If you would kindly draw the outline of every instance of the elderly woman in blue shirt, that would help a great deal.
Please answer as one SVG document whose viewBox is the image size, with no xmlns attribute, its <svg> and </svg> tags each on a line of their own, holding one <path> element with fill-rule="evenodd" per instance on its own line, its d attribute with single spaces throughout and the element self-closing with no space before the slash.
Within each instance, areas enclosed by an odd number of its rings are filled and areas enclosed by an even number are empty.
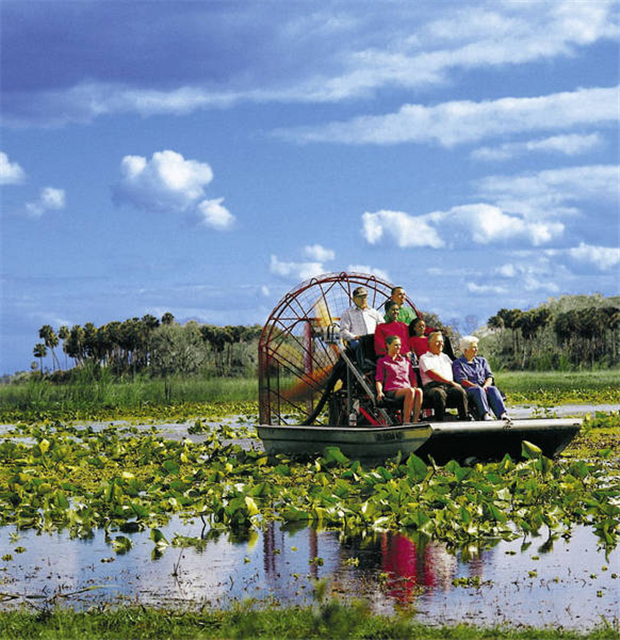
<svg viewBox="0 0 620 640">
<path fill-rule="evenodd" d="M 463 355 L 452 362 L 454 379 L 466 390 L 468 398 L 476 408 L 478 419 L 485 420 L 492 420 L 491 409 L 498 419 L 508 420 L 505 404 L 498 388 L 493 384 L 494 380 L 489 364 L 485 358 L 477 355 L 479 339 L 474 336 L 467 336 L 462 338 L 459 345 Z"/>
</svg>

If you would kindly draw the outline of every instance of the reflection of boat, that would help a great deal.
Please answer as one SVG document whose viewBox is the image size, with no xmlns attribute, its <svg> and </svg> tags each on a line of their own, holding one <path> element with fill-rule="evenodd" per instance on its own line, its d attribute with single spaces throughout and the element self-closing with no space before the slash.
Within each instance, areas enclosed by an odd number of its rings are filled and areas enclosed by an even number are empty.
<svg viewBox="0 0 620 640">
<path fill-rule="evenodd" d="M 378 405 L 374 392 L 374 351 L 370 340 L 370 354 L 360 362 L 338 339 L 338 320 L 351 303 L 353 289 L 361 285 L 368 290 L 368 305 L 377 309 L 389 298 L 392 286 L 370 275 L 341 273 L 326 275 L 306 281 L 279 302 L 264 327 L 259 344 L 259 399 L 260 421 L 257 430 L 268 453 L 322 453 L 325 447 L 337 445 L 347 457 L 379 459 L 413 453 L 440 463 L 453 459 L 476 458 L 480 459 L 501 458 L 507 453 L 520 458 L 523 440 L 535 444 L 546 457 L 554 457 L 564 449 L 580 429 L 581 419 L 540 419 L 474 422 L 434 422 L 431 417 L 424 423 L 402 425 L 398 406 Z M 408 302 L 415 312 L 420 315 L 415 306 Z"/>
</svg>

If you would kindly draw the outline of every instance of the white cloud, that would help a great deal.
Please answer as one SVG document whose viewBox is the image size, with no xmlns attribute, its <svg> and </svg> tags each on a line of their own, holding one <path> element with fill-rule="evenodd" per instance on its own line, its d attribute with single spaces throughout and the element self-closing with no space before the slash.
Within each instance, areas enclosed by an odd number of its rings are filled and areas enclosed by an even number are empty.
<svg viewBox="0 0 620 640">
<path fill-rule="evenodd" d="M 578 155 L 592 150 L 602 145 L 603 141 L 599 134 L 594 133 L 589 135 L 573 134 L 553 136 L 547 138 L 515 143 L 507 143 L 494 147 L 482 147 L 471 152 L 470 156 L 474 159 L 486 161 L 504 161 L 519 156 L 534 152 L 559 153 L 570 156 Z"/>
<path fill-rule="evenodd" d="M 127 202 L 139 208 L 151 211 L 185 211 L 204 196 L 204 188 L 212 181 L 213 175 L 210 165 L 193 160 L 187 160 L 179 153 L 169 150 L 154 153 L 150 161 L 141 156 L 125 156 L 121 163 L 121 181 L 115 188 L 115 199 L 120 202 Z"/>
<path fill-rule="evenodd" d="M 481 295 L 485 296 L 492 295 L 502 295 L 508 293 L 508 289 L 502 286 L 492 285 L 479 285 L 469 281 L 466 285 L 468 292 L 474 295 Z"/>
<path fill-rule="evenodd" d="M 351 272 L 375 275 L 376 277 L 389 283 L 391 280 L 387 272 L 387 271 L 374 267 L 367 265 L 356 265 L 349 265 L 346 271 Z"/>
<path fill-rule="evenodd" d="M 121 164 L 121 180 L 113 189 L 113 199 L 117 204 L 126 203 L 143 210 L 155 212 L 185 213 L 200 226 L 209 227 L 219 231 L 232 229 L 236 218 L 222 203 L 224 198 L 204 199 L 205 187 L 213 180 L 213 173 L 209 164 L 193 160 L 186 160 L 180 153 L 170 150 L 164 150 L 153 154 L 150 160 L 142 156 L 128 155 L 123 158 Z"/>
<path fill-rule="evenodd" d="M 333 260 L 335 259 L 335 251 L 331 249 L 325 248 L 319 244 L 315 244 L 304 247 L 303 252 L 305 257 L 315 261 L 321 262 Z"/>
<path fill-rule="evenodd" d="M 614 247 L 606 247 L 589 245 L 581 242 L 578 247 L 572 248 L 567 250 L 568 255 L 576 261 L 593 265 L 601 270 L 608 270 L 620 265 L 620 248 Z"/>
<path fill-rule="evenodd" d="M 487 199 L 492 199 L 498 207 L 509 213 L 517 213 L 527 218 L 538 219 L 542 217 L 564 216 L 579 212 L 574 207 L 566 206 L 581 200 L 604 201 L 617 201 L 619 192 L 620 168 L 616 165 L 591 165 L 549 170 L 531 174 L 489 176 L 475 183 L 478 196 Z"/>
<path fill-rule="evenodd" d="M 279 260 L 273 253 L 270 258 L 270 272 L 276 275 L 286 278 L 293 278 L 301 280 L 305 280 L 319 275 L 326 272 L 321 262 L 284 262 Z"/>
<path fill-rule="evenodd" d="M 65 190 L 51 187 L 47 187 L 41 190 L 38 200 L 26 203 L 25 207 L 29 216 L 38 218 L 48 211 L 65 209 L 66 201 Z"/>
<path fill-rule="evenodd" d="M 347 121 L 330 123 L 316 127 L 303 127 L 279 130 L 275 133 L 282 138 L 303 142 L 336 142 L 348 144 L 362 144 L 437 143 L 447 147 L 502 135 L 545 130 L 556 130 L 581 125 L 603 125 L 618 122 L 618 87 L 585 89 L 529 98 L 515 98 L 509 97 L 491 101 L 454 101 L 431 106 L 416 104 L 404 104 L 398 112 L 384 115 L 362 116 Z"/>
<path fill-rule="evenodd" d="M 130 38 L 125 25 L 118 25 L 116 42 L 102 41 L 112 46 L 108 61 L 90 61 L 83 74 L 92 79 L 65 90 L 57 88 L 8 97 L 3 119 L 10 124 L 86 122 L 105 114 L 132 112 L 142 114 L 187 114 L 201 109 L 226 107 L 243 102 L 334 102 L 372 96 L 386 86 L 414 90 L 450 83 L 452 74 L 477 69 L 495 69 L 509 75 L 514 66 L 575 56 L 582 48 L 603 40 L 618 38 L 617 2 L 469 2 L 460 10 L 458 3 L 433 3 L 429 13 L 418 3 L 366 3 L 362 12 L 354 3 L 327 5 L 327 9 L 280 12 L 276 6 L 260 5 L 261 17 L 251 2 L 236 11 L 235 30 L 222 29 L 222 16 L 215 12 L 208 20 L 197 11 L 189 24 L 180 14 L 175 21 L 174 37 L 183 43 L 183 59 L 203 61 L 213 55 L 213 44 L 244 34 L 258 54 L 249 59 L 243 55 L 243 68 L 232 52 L 230 79 L 219 75 L 211 83 L 203 64 L 177 64 L 184 84 L 164 90 L 149 87 L 148 55 L 140 42 L 133 52 L 117 49 Z M 151 46 L 167 52 L 176 40 L 147 18 L 143 27 L 151 32 Z M 124 52 L 131 74 L 124 78 L 120 66 L 117 70 L 118 83 L 109 83 L 109 60 L 118 60 Z M 198 23 L 203 37 L 194 37 Z M 154 9 L 152 21 L 162 19 Z M 22 38 L 32 37 L 27 30 Z"/>
<path fill-rule="evenodd" d="M 533 274 L 529 273 L 524 275 L 522 286 L 524 290 L 529 292 L 538 291 L 543 291 L 551 293 L 557 293 L 560 289 L 556 282 L 548 280 L 546 281 L 540 279 Z"/>
<path fill-rule="evenodd" d="M 502 295 L 525 291 L 530 292 L 544 292 L 550 294 L 554 294 L 560 291 L 557 281 L 561 278 L 566 278 L 567 272 L 563 267 L 550 260 L 548 256 L 538 253 L 526 252 L 525 261 L 521 262 L 506 263 L 493 270 L 481 285 L 472 281 L 467 283 L 467 290 L 474 295 Z M 499 276 L 499 281 L 495 276 Z"/>
<path fill-rule="evenodd" d="M 400 248 L 419 247 L 425 246 L 435 248 L 443 247 L 445 243 L 439 236 L 437 230 L 432 227 L 428 216 L 412 216 L 400 211 L 383 210 L 373 213 L 367 212 L 362 215 L 362 235 L 370 245 L 376 244 L 385 237 L 390 237 Z"/>
<path fill-rule="evenodd" d="M 497 268 L 496 272 L 500 275 L 506 278 L 514 278 L 517 274 L 517 270 L 515 266 L 511 263 L 507 263 Z"/>
<path fill-rule="evenodd" d="M 204 200 L 197 205 L 197 210 L 201 218 L 201 224 L 211 227 L 218 230 L 226 230 L 231 228 L 236 218 L 229 212 L 227 208 L 222 205 L 223 197 L 215 200 Z"/>
<path fill-rule="evenodd" d="M 26 175 L 21 166 L 16 162 L 10 162 L 7 154 L 3 152 L 0 152 L 0 185 L 19 184 L 25 181 Z"/>
<path fill-rule="evenodd" d="M 484 245 L 494 243 L 520 240 L 537 247 L 561 236 L 564 231 L 564 225 L 560 222 L 546 221 L 528 221 L 522 217 L 507 214 L 498 207 L 480 202 L 479 204 L 456 206 L 445 212 L 439 211 L 419 216 L 413 216 L 403 212 L 381 211 L 374 213 L 365 212 L 362 216 L 362 233 L 368 244 L 376 244 L 385 238 L 391 240 L 400 248 L 422 247 L 441 248 L 448 246 L 465 246 L 469 243 Z"/>
</svg>

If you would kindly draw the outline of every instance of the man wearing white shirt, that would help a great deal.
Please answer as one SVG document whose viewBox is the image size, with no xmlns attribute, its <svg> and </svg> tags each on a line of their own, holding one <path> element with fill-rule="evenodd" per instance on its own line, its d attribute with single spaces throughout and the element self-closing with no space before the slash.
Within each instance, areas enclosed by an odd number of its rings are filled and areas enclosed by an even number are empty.
<svg viewBox="0 0 620 640">
<path fill-rule="evenodd" d="M 350 346 L 355 350 L 359 362 L 363 361 L 363 355 L 358 347 L 360 339 L 366 335 L 374 335 L 375 330 L 377 325 L 384 322 L 382 315 L 375 309 L 368 307 L 367 302 L 367 290 L 360 286 L 353 290 L 353 297 L 354 305 L 345 311 L 340 320 L 340 335 L 343 340 L 348 341 Z"/>
<path fill-rule="evenodd" d="M 468 406 L 467 395 L 462 386 L 454 381 L 451 360 L 443 351 L 444 339 L 441 332 L 432 332 L 428 339 L 429 351 L 420 356 L 419 363 L 425 401 L 433 407 L 435 420 L 443 421 L 447 403 L 449 402 L 458 409 L 459 420 L 468 420 Z"/>
</svg>

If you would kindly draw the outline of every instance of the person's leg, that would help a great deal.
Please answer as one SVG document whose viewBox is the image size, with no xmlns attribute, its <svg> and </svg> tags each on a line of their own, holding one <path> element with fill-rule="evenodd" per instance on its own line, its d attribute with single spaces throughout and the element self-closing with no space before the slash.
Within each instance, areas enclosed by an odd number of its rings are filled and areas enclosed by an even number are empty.
<svg viewBox="0 0 620 640">
<path fill-rule="evenodd" d="M 488 401 L 494 413 L 497 418 L 501 418 L 506 412 L 506 407 L 500 392 L 498 388 L 491 384 L 487 389 L 487 393 Z"/>
<path fill-rule="evenodd" d="M 458 412 L 459 420 L 463 421 L 468 419 L 467 411 L 468 409 L 468 403 L 466 391 L 461 387 L 456 387 L 450 386 L 447 393 L 447 397 L 456 407 Z"/>
<path fill-rule="evenodd" d="M 475 387 L 468 387 L 466 391 L 469 401 L 473 402 L 476 410 L 476 418 L 479 420 L 484 420 L 486 414 L 487 416 L 490 412 L 489 404 L 487 399 L 487 395 L 480 385 Z"/>
<path fill-rule="evenodd" d="M 414 388 L 414 392 L 413 415 L 413 422 L 418 422 L 420 417 L 421 410 L 423 399 L 423 391 L 419 388 Z"/>
<path fill-rule="evenodd" d="M 447 395 L 445 390 L 440 386 L 434 386 L 431 384 L 424 387 L 424 393 L 428 400 L 428 404 L 432 407 L 434 414 L 434 420 L 439 421 L 443 421 L 444 419 Z"/>
<path fill-rule="evenodd" d="M 409 387 L 405 387 L 399 389 L 394 392 L 394 397 L 398 398 L 402 398 L 404 403 L 403 408 L 403 423 L 407 423 L 410 422 L 411 415 L 413 406 L 413 388 Z"/>
</svg>

